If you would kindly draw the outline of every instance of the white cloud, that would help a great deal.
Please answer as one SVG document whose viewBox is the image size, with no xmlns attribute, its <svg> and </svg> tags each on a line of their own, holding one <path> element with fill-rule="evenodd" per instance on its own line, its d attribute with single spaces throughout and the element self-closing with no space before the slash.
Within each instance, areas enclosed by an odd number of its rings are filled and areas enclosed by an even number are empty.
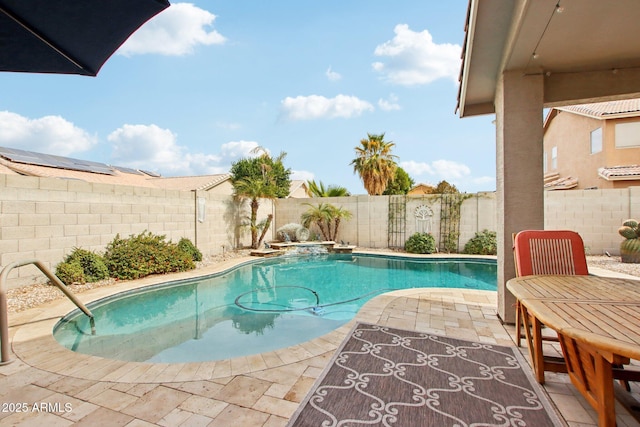
<svg viewBox="0 0 640 427">
<path fill-rule="evenodd" d="M 234 141 L 226 143 L 221 146 L 221 158 L 230 163 L 245 157 L 253 157 L 260 154 L 252 152 L 260 145 L 254 141 L 246 141 L 242 140 L 240 141 Z M 270 151 L 265 149 L 268 153 Z"/>
<path fill-rule="evenodd" d="M 292 170 L 291 172 L 290 179 L 293 180 L 297 180 L 310 181 L 315 179 L 315 177 L 314 173 L 307 171 L 303 170 L 297 171 L 299 170 Z"/>
<path fill-rule="evenodd" d="M 445 160 L 437 160 L 430 163 L 424 162 L 408 161 L 400 162 L 400 166 L 417 182 L 427 183 L 434 186 L 440 181 L 445 180 L 451 184 L 455 185 L 462 191 L 469 191 L 473 192 L 480 191 L 491 191 L 495 189 L 495 177 L 486 176 L 476 177 L 472 176 L 471 170 L 467 165 L 453 161 Z"/>
<path fill-rule="evenodd" d="M 126 124 L 108 135 L 107 140 L 112 143 L 112 160 L 115 165 L 132 167 L 140 169 L 156 171 L 161 170 L 165 173 L 176 173 L 183 172 L 189 166 L 185 156 L 186 149 L 177 145 L 177 135 L 167 129 L 163 129 L 155 125 L 134 125 Z"/>
<path fill-rule="evenodd" d="M 173 56 L 185 55 L 193 52 L 194 48 L 199 45 L 223 44 L 227 39 L 211 27 L 217 16 L 190 3 L 175 3 L 146 23 L 127 40 L 116 53 L 126 56 L 151 53 Z"/>
<path fill-rule="evenodd" d="M 437 160 L 430 163 L 412 161 L 400 162 L 400 165 L 411 177 L 430 176 L 438 180 L 443 180 L 452 181 L 471 176 L 471 171 L 469 167 L 463 164 L 457 162 L 446 160 Z"/>
<path fill-rule="evenodd" d="M 378 100 L 378 105 L 381 110 L 386 111 L 400 110 L 402 108 L 401 107 L 398 103 L 398 98 L 395 94 L 391 94 L 387 100 L 382 99 L 382 98 Z"/>
<path fill-rule="evenodd" d="M 411 176 L 434 175 L 433 169 L 428 163 L 422 162 L 408 161 L 400 162 L 400 166 Z"/>
<path fill-rule="evenodd" d="M 376 62 L 372 64 L 374 70 L 380 72 L 384 79 L 394 84 L 410 86 L 430 83 L 439 78 L 449 78 L 456 82 L 460 67 L 461 46 L 454 44 L 436 44 L 428 31 L 417 32 L 410 30 L 407 24 L 398 24 L 394 29 L 395 34 L 394 38 L 376 47 L 374 52 L 376 56 L 387 58 L 385 62 Z"/>
<path fill-rule="evenodd" d="M 12 112 L 2 111 L 0 115 L 0 145 L 10 146 L 26 150 L 58 155 L 67 156 L 73 153 L 87 151 L 97 144 L 97 137 L 91 135 L 79 127 L 59 116 L 46 116 L 36 119 L 31 119 Z"/>
<path fill-rule="evenodd" d="M 358 116 L 367 111 L 373 111 L 374 107 L 369 103 L 353 96 L 339 95 L 333 98 L 327 98 L 323 96 L 315 95 L 310 96 L 286 97 L 281 103 L 282 112 L 288 118 L 294 120 L 304 120 L 324 118 L 349 118 Z"/>
<path fill-rule="evenodd" d="M 332 70 L 330 66 L 326 71 L 325 74 L 330 81 L 337 81 L 341 79 L 342 78 L 341 74 L 338 73 Z"/>
<path fill-rule="evenodd" d="M 223 144 L 218 154 L 191 153 L 187 147 L 181 146 L 177 143 L 177 135 L 167 129 L 163 129 L 155 125 L 134 125 L 126 124 L 109 135 L 107 139 L 112 145 L 112 163 L 119 166 L 124 166 L 157 172 L 165 176 L 184 176 L 228 173 L 232 163 L 244 157 L 252 157 L 252 150 L 259 146 L 258 142 L 250 141 L 234 141 Z"/>
</svg>

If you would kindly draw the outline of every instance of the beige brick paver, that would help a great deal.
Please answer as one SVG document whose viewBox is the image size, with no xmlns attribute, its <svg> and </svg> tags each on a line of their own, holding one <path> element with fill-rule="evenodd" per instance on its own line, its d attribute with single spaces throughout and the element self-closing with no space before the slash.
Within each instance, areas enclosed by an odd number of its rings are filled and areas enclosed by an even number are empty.
<svg viewBox="0 0 640 427">
<path fill-rule="evenodd" d="M 284 427 L 354 324 L 355 320 L 330 333 L 303 344 L 263 354 L 213 362 L 164 364 L 120 362 L 76 354 L 59 346 L 51 337 L 51 330 L 57 318 L 69 310 L 68 305 L 54 302 L 11 318 L 13 346 L 20 360 L 0 368 L 0 397 L 3 402 L 57 402 L 70 404 L 73 411 L 65 413 L 14 414 L 0 413 L 0 426 L 58 425 L 143 427 L 152 425 L 169 426 L 235 426 Z M 364 305 L 356 317 L 358 321 L 504 345 L 513 345 L 514 328 L 503 326 L 496 317 L 496 292 L 447 289 L 408 289 L 378 296 Z M 545 387 L 566 419 L 574 426 L 596 427 L 595 413 L 578 394 L 565 375 L 550 374 Z M 639 426 L 620 408 L 617 423 L 623 427 Z M 93 294 L 83 295 L 86 301 L 108 295 L 108 289 L 101 288 Z M 141 286 L 136 281 L 127 286 Z M 124 289 L 118 285 L 111 292 Z"/>
</svg>

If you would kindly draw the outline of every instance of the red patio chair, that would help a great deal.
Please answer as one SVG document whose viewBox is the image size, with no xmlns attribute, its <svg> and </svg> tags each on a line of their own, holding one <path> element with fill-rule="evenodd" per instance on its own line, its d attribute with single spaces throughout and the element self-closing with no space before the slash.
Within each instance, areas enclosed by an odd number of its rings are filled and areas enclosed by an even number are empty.
<svg viewBox="0 0 640 427">
<path fill-rule="evenodd" d="M 516 276 L 539 275 L 589 275 L 583 241 L 577 232 L 563 230 L 524 230 L 514 235 L 514 257 L 516 268 Z M 544 376 L 544 370 L 556 372 L 566 372 L 566 366 L 563 358 L 542 356 L 543 352 L 543 341 L 558 341 L 557 336 L 542 335 L 542 324 L 531 319 L 522 305 L 516 299 L 516 321 L 517 345 L 521 347 L 521 339 L 526 337 L 529 347 L 529 351 L 533 358 L 536 354 L 543 358 L 542 371 L 537 374 Z"/>
<path fill-rule="evenodd" d="M 563 230 L 524 230 L 514 235 L 514 255 L 517 277 L 531 275 L 589 275 L 583 241 L 579 234 L 573 231 Z M 519 301 L 516 301 L 517 346 L 521 345 L 523 321 L 522 312 Z"/>
</svg>

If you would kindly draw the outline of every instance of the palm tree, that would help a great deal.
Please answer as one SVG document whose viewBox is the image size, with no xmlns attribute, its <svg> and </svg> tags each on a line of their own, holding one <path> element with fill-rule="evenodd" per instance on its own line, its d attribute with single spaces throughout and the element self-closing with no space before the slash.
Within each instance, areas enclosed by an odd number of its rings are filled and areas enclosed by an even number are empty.
<svg viewBox="0 0 640 427">
<path fill-rule="evenodd" d="M 333 234 L 330 238 L 330 240 L 337 240 L 338 229 L 342 219 L 348 220 L 352 218 L 352 213 L 349 211 L 341 207 L 340 208 L 334 207 L 333 211 L 333 215 L 334 227 Z"/>
<path fill-rule="evenodd" d="M 252 239 L 251 248 L 257 249 L 265 235 L 271 223 L 273 215 L 269 214 L 264 224 L 256 224 L 259 205 L 259 199 L 262 198 L 272 199 L 276 198 L 275 186 L 268 182 L 264 179 L 252 177 L 248 177 L 234 181 L 234 195 L 241 199 L 249 199 L 251 211 L 250 218 L 250 226 Z M 258 239 L 258 229 L 263 229 L 260 238 Z"/>
<path fill-rule="evenodd" d="M 331 241 L 336 238 L 339 226 L 342 219 L 349 219 L 352 217 L 352 213 L 345 209 L 336 207 L 330 204 L 321 203 L 316 206 L 306 203 L 311 208 L 301 215 L 301 221 L 303 226 L 307 228 L 312 224 L 317 225 L 321 232 L 324 240 Z"/>
<path fill-rule="evenodd" d="M 358 173 L 363 182 L 363 184 L 369 195 L 381 195 L 386 188 L 388 182 L 394 178 L 397 165 L 395 161 L 396 156 L 391 154 L 391 150 L 396 145 L 392 142 L 388 142 L 384 141 L 384 133 L 377 135 L 368 133 L 367 138 L 360 141 L 361 146 L 355 148 L 357 157 L 351 162 L 354 168 L 354 173 Z"/>
<path fill-rule="evenodd" d="M 307 184 L 312 197 L 341 197 L 350 195 L 349 191 L 345 187 L 334 185 L 330 185 L 327 187 L 325 187 L 321 180 L 317 184 L 314 180 L 309 180 Z"/>
<path fill-rule="evenodd" d="M 301 214 L 301 222 L 304 227 L 309 228 L 311 224 L 317 225 L 325 241 L 331 240 L 329 237 L 330 233 L 331 211 L 330 204 L 321 203 L 316 206 L 306 203 L 305 205 L 310 206 L 310 209 Z"/>
</svg>

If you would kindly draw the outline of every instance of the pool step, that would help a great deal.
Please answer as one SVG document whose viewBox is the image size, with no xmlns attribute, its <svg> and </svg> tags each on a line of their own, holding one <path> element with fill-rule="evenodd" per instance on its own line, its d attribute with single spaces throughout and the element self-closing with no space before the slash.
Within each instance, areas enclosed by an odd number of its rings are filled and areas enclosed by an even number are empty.
<svg viewBox="0 0 640 427">
<path fill-rule="evenodd" d="M 257 250 L 252 250 L 250 253 L 251 256 L 267 257 L 271 257 L 278 256 L 284 253 L 284 251 L 276 249 L 261 249 Z"/>
</svg>

